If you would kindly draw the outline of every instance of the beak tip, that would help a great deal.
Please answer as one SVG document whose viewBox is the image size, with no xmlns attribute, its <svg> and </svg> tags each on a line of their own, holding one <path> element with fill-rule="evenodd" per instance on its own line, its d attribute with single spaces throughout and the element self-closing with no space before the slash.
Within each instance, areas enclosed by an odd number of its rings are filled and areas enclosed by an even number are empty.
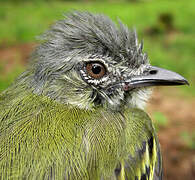
<svg viewBox="0 0 195 180">
<path fill-rule="evenodd" d="M 180 81 L 180 85 L 188 85 L 189 86 L 190 85 L 188 81 L 184 78 L 183 78 L 178 81 Z"/>
<path fill-rule="evenodd" d="M 183 81 L 185 82 L 184 85 L 186 85 L 190 86 L 190 84 L 187 80 Z"/>
</svg>

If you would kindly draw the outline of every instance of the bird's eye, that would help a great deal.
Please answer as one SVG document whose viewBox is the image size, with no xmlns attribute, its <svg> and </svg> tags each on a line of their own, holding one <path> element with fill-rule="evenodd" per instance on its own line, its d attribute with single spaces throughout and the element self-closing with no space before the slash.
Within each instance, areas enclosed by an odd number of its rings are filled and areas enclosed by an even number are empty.
<svg viewBox="0 0 195 180">
<path fill-rule="evenodd" d="M 89 62 L 91 63 L 87 63 L 86 68 L 87 72 L 91 77 L 95 79 L 99 79 L 105 75 L 106 74 L 106 70 L 104 65 L 102 63 L 96 62 Z"/>
</svg>

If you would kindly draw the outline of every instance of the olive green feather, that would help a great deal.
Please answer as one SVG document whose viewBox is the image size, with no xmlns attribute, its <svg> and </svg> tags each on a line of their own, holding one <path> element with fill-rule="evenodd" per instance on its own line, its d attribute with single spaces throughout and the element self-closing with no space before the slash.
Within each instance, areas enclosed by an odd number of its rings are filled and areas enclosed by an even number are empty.
<svg viewBox="0 0 195 180">
<path fill-rule="evenodd" d="M 74 12 L 68 14 L 66 18 L 56 23 L 42 37 L 44 41 L 34 52 L 31 57 L 31 62 L 26 70 L 10 87 L 0 94 L 0 180 L 7 180 L 158 180 L 162 179 L 162 167 L 159 143 L 151 120 L 143 110 L 151 91 L 146 86 L 153 85 L 150 78 L 157 75 L 160 69 L 154 70 L 150 64 L 146 54 L 142 50 L 144 44 L 138 42 L 136 32 L 129 29 L 121 23 L 117 26 L 106 16 L 84 12 Z"/>
<path fill-rule="evenodd" d="M 159 163 L 157 158 L 158 144 L 156 140 L 151 120 L 143 111 L 136 109 L 126 109 L 122 112 L 109 111 L 99 107 L 89 110 L 85 110 L 74 107 L 61 104 L 44 96 L 38 96 L 27 90 L 20 88 L 17 93 L 10 93 L 14 89 L 9 89 L 0 96 L 0 168 L 1 170 L 0 175 L 1 179 L 54 179 L 58 180 L 63 179 L 121 179 L 139 179 L 145 173 L 150 180 L 154 176 L 155 164 Z M 150 149 L 149 141 L 152 137 L 154 146 Z M 146 168 L 150 168 L 150 171 L 147 175 Z M 119 167 L 117 173 L 117 165 Z"/>
</svg>

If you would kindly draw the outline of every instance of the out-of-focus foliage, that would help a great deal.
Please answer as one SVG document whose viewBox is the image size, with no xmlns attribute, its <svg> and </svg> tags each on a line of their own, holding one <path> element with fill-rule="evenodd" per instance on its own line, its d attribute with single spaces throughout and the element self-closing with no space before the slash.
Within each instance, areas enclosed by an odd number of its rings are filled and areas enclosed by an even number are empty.
<svg viewBox="0 0 195 180">
<path fill-rule="evenodd" d="M 16 3 L 24 3 L 29 2 L 33 3 L 48 2 L 57 2 L 55 1 L 64 2 L 99 2 L 97 1 L 102 2 L 118 2 L 116 1 L 121 2 L 134 2 L 145 1 L 143 0 L 6 0 L 7 2 Z M 0 0 L 0 2 L 5 2 L 5 0 Z M 146 1 L 148 0 L 144 0 Z"/>
<path fill-rule="evenodd" d="M 195 132 L 191 133 L 190 133 L 186 131 L 185 131 L 181 133 L 181 137 L 184 142 L 185 142 L 188 147 L 189 148 L 195 150 Z"/>
<path fill-rule="evenodd" d="M 168 125 L 168 120 L 166 116 L 161 112 L 156 111 L 156 112 L 153 113 L 152 116 L 155 122 L 154 122 L 156 130 L 158 131 L 160 128 L 166 128 Z"/>
<path fill-rule="evenodd" d="M 11 84 L 19 74 L 23 71 L 23 67 L 22 67 L 19 65 L 18 65 L 15 67 L 13 72 L 10 72 L 5 75 L 4 74 L 3 72 L 2 74 L 3 70 L 3 65 L 0 64 L 0 92 L 5 89 L 7 88 L 7 86 Z"/>
</svg>

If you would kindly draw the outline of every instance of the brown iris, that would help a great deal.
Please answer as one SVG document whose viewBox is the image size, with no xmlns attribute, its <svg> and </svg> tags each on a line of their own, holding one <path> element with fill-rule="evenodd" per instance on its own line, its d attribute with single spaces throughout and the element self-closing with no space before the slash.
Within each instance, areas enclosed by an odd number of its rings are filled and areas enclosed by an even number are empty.
<svg viewBox="0 0 195 180">
<path fill-rule="evenodd" d="M 86 68 L 87 72 L 91 77 L 95 79 L 99 79 L 105 75 L 106 71 L 105 67 L 102 63 L 96 62 L 89 62 L 91 63 L 87 63 Z"/>
</svg>

